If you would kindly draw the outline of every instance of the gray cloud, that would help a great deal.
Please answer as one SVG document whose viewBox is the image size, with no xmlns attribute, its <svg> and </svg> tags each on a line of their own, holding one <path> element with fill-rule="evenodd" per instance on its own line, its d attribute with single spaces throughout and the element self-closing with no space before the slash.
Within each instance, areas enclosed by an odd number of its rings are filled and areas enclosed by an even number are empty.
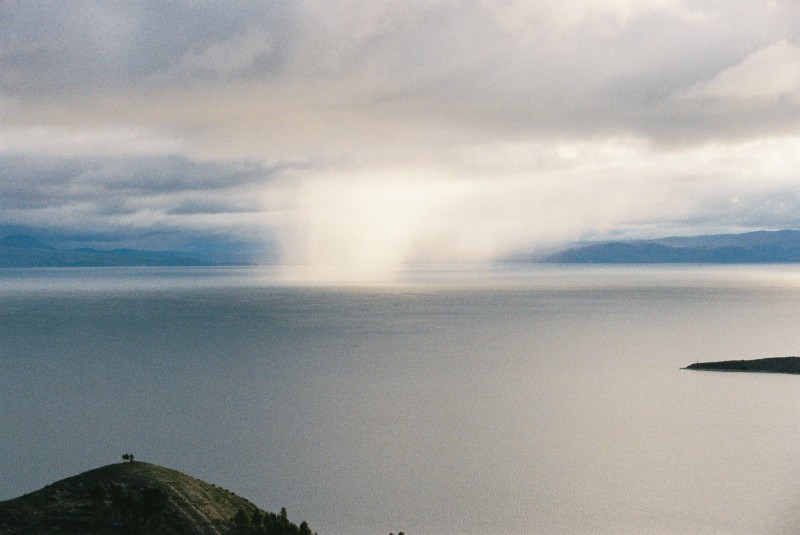
<svg viewBox="0 0 800 535">
<path fill-rule="evenodd" d="M 519 2 L 329 3 L 238 2 L 221 4 L 201 2 L 3 2 L 0 27 L 0 92 L 18 98 L 64 94 L 103 94 L 120 91 L 157 92 L 246 82 L 259 84 L 261 98 L 283 98 L 290 109 L 315 103 L 318 113 L 349 117 L 349 123 L 388 120 L 409 124 L 409 129 L 432 128 L 467 131 L 480 136 L 592 135 L 610 132 L 635 132 L 658 139 L 742 136 L 741 122 L 764 129 L 785 127 L 797 118 L 798 102 L 761 101 L 757 106 L 676 101 L 673 96 L 708 81 L 760 49 L 800 35 L 800 7 L 790 2 L 641 2 L 652 8 L 600 9 L 581 1 L 559 10 L 554 2 L 542 2 L 538 7 Z M 234 103 L 216 102 L 223 114 Z"/>
<path fill-rule="evenodd" d="M 250 230 L 264 210 L 258 193 L 277 171 L 252 162 L 199 162 L 178 156 L 148 157 L 35 157 L 19 155 L 0 157 L 0 205 L 1 223 L 46 226 L 59 225 L 81 232 L 111 228 L 120 229 L 128 225 L 138 228 L 184 228 L 201 227 L 206 231 Z M 212 219 L 211 225 L 203 219 Z"/>
<path fill-rule="evenodd" d="M 234 49 L 238 38 L 249 29 L 260 29 L 269 41 L 270 47 L 258 49 L 258 42 L 243 40 L 242 46 L 256 46 L 232 71 L 240 75 L 264 74 L 274 69 L 280 62 L 282 45 L 290 28 L 290 6 L 285 3 L 241 0 L 223 3 L 186 1 L 162 2 L 154 0 L 109 2 L 96 0 L 78 1 L 29 1 L 4 0 L 0 5 L 0 91 L 13 95 L 35 95 L 46 96 L 83 91 L 94 92 L 147 86 L 151 79 L 164 79 L 165 75 L 193 64 L 186 59 L 195 58 L 194 72 L 185 73 L 176 80 L 186 82 L 190 74 L 207 80 L 231 72 L 228 68 L 216 68 L 215 61 L 234 60 L 243 51 Z"/>
<path fill-rule="evenodd" d="M 787 195 L 796 189 L 800 133 L 800 4 L 789 0 L 617 0 L 441 0 L 389 2 L 303 0 L 296 2 L 0 1 L 0 206 L 7 222 L 142 229 L 243 228 L 282 240 L 285 260 L 300 263 L 366 263 L 378 266 L 418 260 L 483 261 L 520 249 L 579 238 L 746 228 L 797 226 Z M 286 161 L 314 164 L 280 166 Z"/>
</svg>

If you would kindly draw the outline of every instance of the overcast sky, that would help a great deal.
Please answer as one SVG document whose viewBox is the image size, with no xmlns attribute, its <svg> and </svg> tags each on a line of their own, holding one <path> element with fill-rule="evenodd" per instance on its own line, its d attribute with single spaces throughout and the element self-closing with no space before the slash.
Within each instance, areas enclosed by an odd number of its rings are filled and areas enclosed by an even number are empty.
<svg viewBox="0 0 800 535">
<path fill-rule="evenodd" d="M 800 4 L 794 0 L 440 0 L 384 2 L 367 1 L 180 1 L 0 0 L 0 223 L 124 235 L 182 232 L 235 236 L 278 246 L 285 264 L 332 265 L 364 274 L 382 272 L 405 262 L 480 262 L 577 240 L 695 234 L 800 227 Z"/>
</svg>

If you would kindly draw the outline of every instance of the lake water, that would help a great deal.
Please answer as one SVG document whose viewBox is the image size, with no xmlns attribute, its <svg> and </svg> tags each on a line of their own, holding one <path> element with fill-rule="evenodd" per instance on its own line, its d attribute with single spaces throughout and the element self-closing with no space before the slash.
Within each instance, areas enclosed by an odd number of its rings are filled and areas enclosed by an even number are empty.
<svg viewBox="0 0 800 535">
<path fill-rule="evenodd" d="M 140 459 L 170 466 L 227 488 L 274 512 L 286 505 L 291 519 L 304 520 L 323 535 L 407 534 L 656 533 L 797 533 L 800 529 L 800 376 L 686 372 L 679 369 L 695 361 L 793 355 L 800 352 L 800 266 L 762 267 L 557 268 L 415 271 L 388 285 L 314 286 L 267 268 L 0 270 L 0 499 L 10 498 L 64 477 L 111 462 L 130 450 Z"/>
</svg>

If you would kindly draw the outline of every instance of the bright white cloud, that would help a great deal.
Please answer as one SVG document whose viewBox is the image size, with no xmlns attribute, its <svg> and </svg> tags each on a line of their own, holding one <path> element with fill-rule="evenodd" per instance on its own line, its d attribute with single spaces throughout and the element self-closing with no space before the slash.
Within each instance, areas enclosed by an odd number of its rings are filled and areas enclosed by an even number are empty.
<svg viewBox="0 0 800 535">
<path fill-rule="evenodd" d="M 258 58 L 268 56 L 275 51 L 273 39 L 265 28 L 256 26 L 251 28 L 241 35 L 236 36 L 209 44 L 199 51 L 193 51 L 188 54 L 185 61 L 191 66 L 226 75 L 242 71 L 250 67 Z"/>
<path fill-rule="evenodd" d="M 289 201 L 282 211 L 287 216 L 279 223 L 286 253 L 285 261 L 314 277 L 355 278 L 360 279 L 385 278 L 394 274 L 404 263 L 414 261 L 415 248 L 420 238 L 431 231 L 430 223 L 439 217 L 438 211 L 465 195 L 464 185 L 425 169 L 401 168 L 348 172 L 324 173 L 303 179 L 284 199 Z"/>
<path fill-rule="evenodd" d="M 532 2 L 521 0 L 482 0 L 481 4 L 490 12 L 498 24 L 524 41 L 528 41 L 538 32 L 557 32 L 583 30 L 590 30 L 605 35 L 611 36 L 619 34 L 633 18 L 641 15 L 658 12 L 687 21 L 700 22 L 708 18 L 702 11 L 689 9 L 683 0 L 574 0 L 570 2 L 555 0 L 543 0 Z"/>
<path fill-rule="evenodd" d="M 330 277 L 382 278 L 394 272 L 405 262 L 485 262 L 522 250 L 546 247 L 572 240 L 604 237 L 613 231 L 631 237 L 648 237 L 653 222 L 659 222 L 661 232 L 691 233 L 736 230 L 746 226 L 739 204 L 762 216 L 770 200 L 795 187 L 800 160 L 800 138 L 792 137 L 737 143 L 716 143 L 666 150 L 640 138 L 613 138 L 552 144 L 543 142 L 502 144 L 468 147 L 433 166 L 373 169 L 370 173 L 343 172 L 313 176 L 282 197 L 284 217 L 275 219 L 293 264 L 321 267 Z M 786 210 L 770 224 L 794 227 L 800 219 Z"/>
<path fill-rule="evenodd" d="M 722 71 L 709 81 L 689 90 L 684 96 L 691 97 L 731 98 L 738 99 L 757 99 L 789 97 L 800 101 L 800 46 L 789 42 L 785 39 L 753 52 L 737 64 Z"/>
</svg>

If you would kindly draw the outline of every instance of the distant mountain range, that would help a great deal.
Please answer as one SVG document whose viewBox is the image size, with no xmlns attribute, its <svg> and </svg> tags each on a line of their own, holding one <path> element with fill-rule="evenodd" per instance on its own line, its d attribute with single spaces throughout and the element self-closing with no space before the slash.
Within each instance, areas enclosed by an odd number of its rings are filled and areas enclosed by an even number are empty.
<svg viewBox="0 0 800 535">
<path fill-rule="evenodd" d="M 278 243 L 258 234 L 248 233 L 237 234 L 226 232 L 196 232 L 191 230 L 151 231 L 143 229 L 132 229 L 128 231 L 118 229 L 82 231 L 58 227 L 40 227 L 0 223 L 0 267 L 55 267 L 96 266 L 178 266 L 274 264 L 279 261 Z"/>
<path fill-rule="evenodd" d="M 199 260 L 179 251 L 155 251 L 131 249 L 116 249 L 104 250 L 92 248 L 56 248 L 32 236 L 15 234 L 0 238 L 0 267 L 105 267 L 128 266 L 196 266 L 211 265 L 210 262 Z"/>
<path fill-rule="evenodd" d="M 659 263 L 696 264 L 741 264 L 796 263 L 800 262 L 800 230 L 781 230 L 779 231 L 759 231 L 740 234 L 724 234 L 687 237 L 671 237 L 648 240 L 614 241 L 579 245 L 539 259 L 516 258 L 511 261 L 533 261 L 550 263 L 597 264 L 655 264 Z"/>
<path fill-rule="evenodd" d="M 743 264 L 800 263 L 800 230 L 781 230 L 777 231 L 760 231 L 738 234 L 723 234 L 686 237 L 670 237 L 646 240 L 612 241 L 580 244 L 547 256 L 519 255 L 506 260 L 513 263 L 632 264 Z M 26 234 L 0 234 L 0 267 L 89 267 L 249 265 L 246 253 L 214 244 L 209 247 L 200 247 L 198 254 L 174 250 L 150 250 L 130 248 L 103 249 L 88 247 L 73 248 L 60 244 L 57 238 L 55 246 L 48 240 Z"/>
</svg>

